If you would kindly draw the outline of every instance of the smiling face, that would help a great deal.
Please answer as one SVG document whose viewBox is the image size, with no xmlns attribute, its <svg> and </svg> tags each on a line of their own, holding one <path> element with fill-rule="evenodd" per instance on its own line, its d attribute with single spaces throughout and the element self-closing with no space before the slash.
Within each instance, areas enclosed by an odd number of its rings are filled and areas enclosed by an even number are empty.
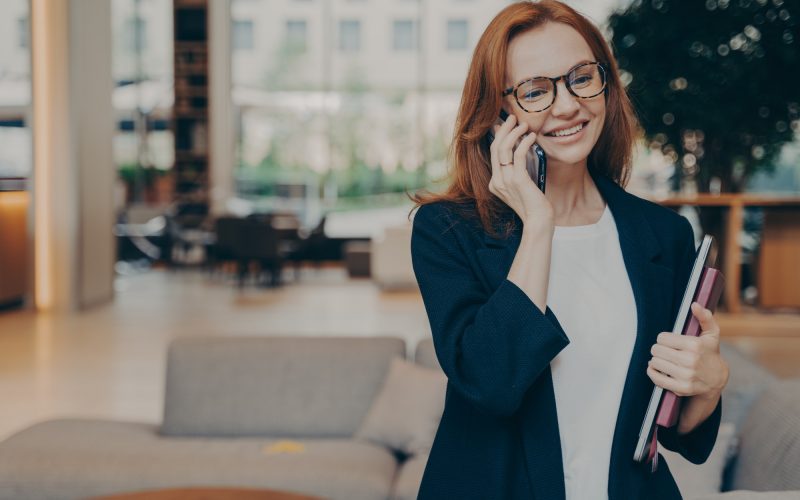
<svg viewBox="0 0 800 500">
<path fill-rule="evenodd" d="M 606 106 L 603 92 L 592 98 L 583 99 L 572 95 L 567 89 L 563 79 L 557 83 L 556 99 L 550 107 L 540 112 L 526 112 L 518 106 L 514 95 L 506 96 L 503 107 L 514 114 L 519 122 L 528 124 L 528 130 L 538 133 L 536 141 L 547 154 L 549 161 L 571 165 L 584 164 L 601 134 L 605 117 Z M 589 46 L 577 30 L 562 23 L 547 22 L 543 25 L 518 35 L 510 42 L 507 55 L 506 87 L 510 87 L 528 78 L 537 76 L 556 77 L 567 73 L 579 63 L 596 61 Z"/>
</svg>

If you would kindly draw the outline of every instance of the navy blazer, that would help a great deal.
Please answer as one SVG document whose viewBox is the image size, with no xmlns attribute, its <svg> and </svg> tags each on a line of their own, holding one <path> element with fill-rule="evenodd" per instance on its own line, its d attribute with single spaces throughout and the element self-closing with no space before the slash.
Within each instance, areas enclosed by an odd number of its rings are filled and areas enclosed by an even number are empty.
<svg viewBox="0 0 800 500">
<path fill-rule="evenodd" d="M 550 362 L 570 341 L 549 306 L 544 313 L 507 276 L 520 241 L 522 221 L 514 214 L 518 227 L 508 239 L 493 238 L 481 227 L 478 219 L 461 216 L 453 203 L 438 202 L 421 206 L 414 219 L 411 246 L 413 265 L 429 320 L 437 358 L 448 379 L 445 406 L 420 487 L 418 499 L 498 499 L 564 499 L 565 491 L 561 448 Z M 682 497 L 662 456 L 656 471 L 651 473 L 649 465 L 635 462 L 633 457 L 638 435 L 654 384 L 645 372 L 658 333 L 671 330 L 696 252 L 689 220 L 671 210 L 630 194 L 604 175 L 591 175 L 614 216 L 623 257 L 635 297 L 638 327 L 615 427 L 610 460 L 608 499 L 676 499 Z M 721 414 L 721 400 L 711 416 L 690 433 L 679 437 L 676 426 L 659 432 L 659 443 L 698 465 L 706 460 L 716 440 Z"/>
</svg>

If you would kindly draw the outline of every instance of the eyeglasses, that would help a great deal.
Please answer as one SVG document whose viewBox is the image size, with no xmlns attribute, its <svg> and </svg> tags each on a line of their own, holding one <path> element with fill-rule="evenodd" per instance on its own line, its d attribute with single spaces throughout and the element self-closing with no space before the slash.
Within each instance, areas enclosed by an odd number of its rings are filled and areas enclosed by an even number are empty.
<svg viewBox="0 0 800 500">
<path fill-rule="evenodd" d="M 503 91 L 503 98 L 513 93 L 520 108 L 527 112 L 540 112 L 549 108 L 555 101 L 558 81 L 563 79 L 566 87 L 570 93 L 576 97 L 585 99 L 597 96 L 606 89 L 606 70 L 602 64 L 597 62 L 590 62 L 581 64 L 573 68 L 567 74 L 557 77 L 536 77 L 525 80 Z"/>
</svg>

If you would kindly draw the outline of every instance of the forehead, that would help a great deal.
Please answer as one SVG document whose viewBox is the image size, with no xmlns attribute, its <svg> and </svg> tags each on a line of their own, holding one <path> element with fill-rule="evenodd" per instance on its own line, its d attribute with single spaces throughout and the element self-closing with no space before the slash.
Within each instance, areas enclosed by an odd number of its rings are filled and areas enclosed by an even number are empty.
<svg viewBox="0 0 800 500">
<path fill-rule="evenodd" d="M 595 59 L 589 46 L 580 33 L 570 26 L 560 23 L 549 22 L 518 35 L 508 44 L 506 77 L 509 82 L 517 82 L 525 78 L 536 76 L 545 76 L 554 77 L 564 74 L 572 67 L 583 60 L 591 61 Z"/>
</svg>

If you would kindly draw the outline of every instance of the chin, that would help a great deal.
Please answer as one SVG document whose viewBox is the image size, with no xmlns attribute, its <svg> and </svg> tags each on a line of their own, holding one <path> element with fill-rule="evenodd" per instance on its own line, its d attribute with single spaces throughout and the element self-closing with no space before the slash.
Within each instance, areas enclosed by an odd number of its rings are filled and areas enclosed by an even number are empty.
<svg viewBox="0 0 800 500">
<path fill-rule="evenodd" d="M 550 152 L 546 151 L 548 162 L 556 162 L 569 165 L 581 163 L 585 163 L 591 152 L 591 148 L 576 147 L 569 150 L 562 150 Z M 565 148 L 557 148 L 561 150 Z"/>
</svg>

